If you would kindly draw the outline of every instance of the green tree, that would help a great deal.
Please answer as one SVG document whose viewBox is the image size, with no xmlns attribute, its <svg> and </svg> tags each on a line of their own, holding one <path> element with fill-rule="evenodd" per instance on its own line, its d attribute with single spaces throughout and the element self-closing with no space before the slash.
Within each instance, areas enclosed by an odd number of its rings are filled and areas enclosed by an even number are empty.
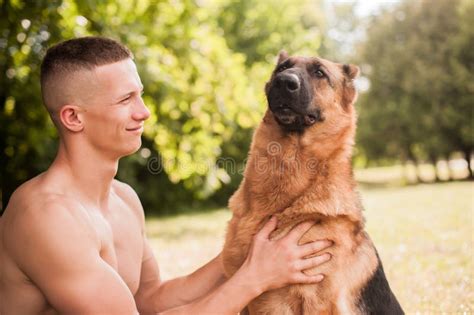
<svg viewBox="0 0 474 315">
<path fill-rule="evenodd" d="M 467 16 L 470 5 L 455 1 L 440 0 L 436 1 L 403 2 L 392 10 L 387 11 L 374 19 L 370 25 L 362 54 L 362 58 L 367 65 L 371 86 L 369 93 L 363 99 L 360 118 L 359 141 L 364 147 L 364 151 L 373 159 L 388 158 L 414 161 L 427 160 L 435 165 L 438 158 L 447 157 L 453 151 L 469 152 L 464 155 L 469 163 L 472 146 L 472 83 L 472 53 L 465 53 L 472 50 L 472 32 L 467 24 L 471 23 Z"/>
<path fill-rule="evenodd" d="M 0 159 L 1 185 L 0 200 L 5 204 L 13 190 L 22 182 L 43 170 L 52 158 L 56 149 L 55 132 L 45 110 L 41 106 L 41 97 L 39 89 L 39 64 L 46 45 L 62 38 L 60 23 L 62 17 L 58 11 L 62 1 L 42 1 L 28 2 L 2 0 L 0 4 L 0 127 L 1 134 L 0 143 L 1 155 Z"/>
</svg>

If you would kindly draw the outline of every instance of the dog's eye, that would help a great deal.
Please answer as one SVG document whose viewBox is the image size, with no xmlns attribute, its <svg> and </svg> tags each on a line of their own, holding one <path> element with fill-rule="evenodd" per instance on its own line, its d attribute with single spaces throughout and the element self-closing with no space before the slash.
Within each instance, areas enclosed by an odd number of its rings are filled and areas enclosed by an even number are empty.
<svg viewBox="0 0 474 315">
<path fill-rule="evenodd" d="M 321 78 L 325 77 L 325 73 L 321 70 L 318 69 L 315 73 L 316 76 L 320 78 Z"/>
<path fill-rule="evenodd" d="M 293 64 L 288 60 L 278 65 L 275 72 L 278 73 L 291 68 L 293 67 Z"/>
<path fill-rule="evenodd" d="M 288 64 L 284 64 L 282 65 L 277 68 L 277 72 L 281 72 L 289 68 Z"/>
</svg>

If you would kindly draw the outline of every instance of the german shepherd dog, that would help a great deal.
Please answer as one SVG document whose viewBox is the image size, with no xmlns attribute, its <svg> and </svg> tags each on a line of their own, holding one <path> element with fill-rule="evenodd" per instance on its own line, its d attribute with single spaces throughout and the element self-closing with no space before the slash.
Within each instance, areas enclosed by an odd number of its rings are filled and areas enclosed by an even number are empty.
<svg viewBox="0 0 474 315">
<path fill-rule="evenodd" d="M 404 314 L 388 283 L 378 254 L 364 227 L 363 209 L 357 192 L 351 164 L 352 150 L 356 127 L 356 116 L 354 105 L 357 95 L 353 82 L 360 70 L 354 65 L 338 64 L 321 58 L 294 56 L 289 57 L 286 52 L 280 52 L 278 63 L 265 89 L 269 106 L 261 123 L 254 134 L 243 181 L 228 203 L 234 215 L 229 223 L 223 254 L 224 267 L 227 275 L 232 276 L 245 260 L 254 236 L 272 214 L 278 218 L 278 226 L 270 238 L 277 239 L 282 237 L 294 226 L 304 221 L 312 220 L 317 223 L 300 239 L 299 245 L 318 239 L 328 239 L 334 241 L 334 245 L 327 250 L 333 257 L 329 262 L 318 267 L 318 272 L 326 275 L 324 280 L 317 284 L 293 285 L 264 293 L 252 301 L 248 306 L 249 314 L 345 314 Z M 309 269 L 306 274 L 315 274 L 315 270 Z"/>
</svg>

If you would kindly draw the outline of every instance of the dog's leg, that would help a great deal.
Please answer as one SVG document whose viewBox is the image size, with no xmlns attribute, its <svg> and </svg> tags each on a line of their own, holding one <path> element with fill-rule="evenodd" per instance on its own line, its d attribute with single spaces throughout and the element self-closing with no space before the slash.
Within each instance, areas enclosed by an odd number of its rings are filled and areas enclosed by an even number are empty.
<svg viewBox="0 0 474 315">
<path fill-rule="evenodd" d="M 377 252 L 378 267 L 372 276 L 362 289 L 360 297 L 357 303 L 363 314 L 376 314 L 399 315 L 403 315 L 404 312 L 395 296 L 391 290 L 385 275 L 381 261 Z"/>
<path fill-rule="evenodd" d="M 288 287 L 270 291 L 264 293 L 254 300 L 248 305 L 249 315 L 301 315 L 301 310 L 300 303 L 301 305 L 300 297 L 290 294 Z"/>
</svg>

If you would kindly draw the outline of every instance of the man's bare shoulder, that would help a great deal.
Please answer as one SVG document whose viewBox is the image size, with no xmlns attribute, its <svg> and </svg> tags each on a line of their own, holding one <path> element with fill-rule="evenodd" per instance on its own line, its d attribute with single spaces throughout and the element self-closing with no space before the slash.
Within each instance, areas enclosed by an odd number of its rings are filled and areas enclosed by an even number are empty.
<svg viewBox="0 0 474 315">
<path fill-rule="evenodd" d="M 144 211 L 138 196 L 134 189 L 129 185 L 114 179 L 113 184 L 112 182 L 112 187 L 115 192 L 132 210 L 138 217 L 142 221 L 144 221 Z"/>
<path fill-rule="evenodd" d="M 54 209 L 60 208 L 61 206 L 73 209 L 78 208 L 82 208 L 82 206 L 78 200 L 59 191 L 55 191 L 51 188 L 52 184 L 44 180 L 46 172 L 29 180 L 18 187 L 11 196 L 4 215 L 7 217 L 14 217 L 23 216 L 23 213 L 28 212 L 32 212 L 32 214 L 40 213 L 45 214 L 50 211 L 55 211 Z"/>
<path fill-rule="evenodd" d="M 22 256 L 22 253 L 28 250 L 25 246 L 35 246 L 35 244 L 48 244 L 48 238 L 54 238 L 60 241 L 67 240 L 63 237 L 75 231 L 82 235 L 89 236 L 95 239 L 95 233 L 86 210 L 80 202 L 71 197 L 66 195 L 53 193 L 39 189 L 34 189 L 35 182 L 22 185 L 12 196 L 3 216 L 3 243 L 7 251 L 14 256 Z"/>
<path fill-rule="evenodd" d="M 46 203 L 53 203 L 61 202 L 63 198 L 66 203 L 67 201 L 67 197 L 63 192 L 63 185 L 58 185 L 62 188 L 57 190 L 57 183 L 53 180 L 48 179 L 48 172 L 45 172 L 21 184 L 12 194 L 9 201 L 4 215 L 9 216 L 16 216 L 30 208 L 42 206 Z M 71 198 L 71 202 L 75 201 Z"/>
<path fill-rule="evenodd" d="M 7 209 L 13 207 L 18 208 L 16 207 L 21 207 L 28 204 L 31 199 L 41 190 L 41 183 L 43 176 L 44 178 L 44 173 L 43 173 L 25 182 L 18 187 L 17 188 L 10 197 Z"/>
</svg>

